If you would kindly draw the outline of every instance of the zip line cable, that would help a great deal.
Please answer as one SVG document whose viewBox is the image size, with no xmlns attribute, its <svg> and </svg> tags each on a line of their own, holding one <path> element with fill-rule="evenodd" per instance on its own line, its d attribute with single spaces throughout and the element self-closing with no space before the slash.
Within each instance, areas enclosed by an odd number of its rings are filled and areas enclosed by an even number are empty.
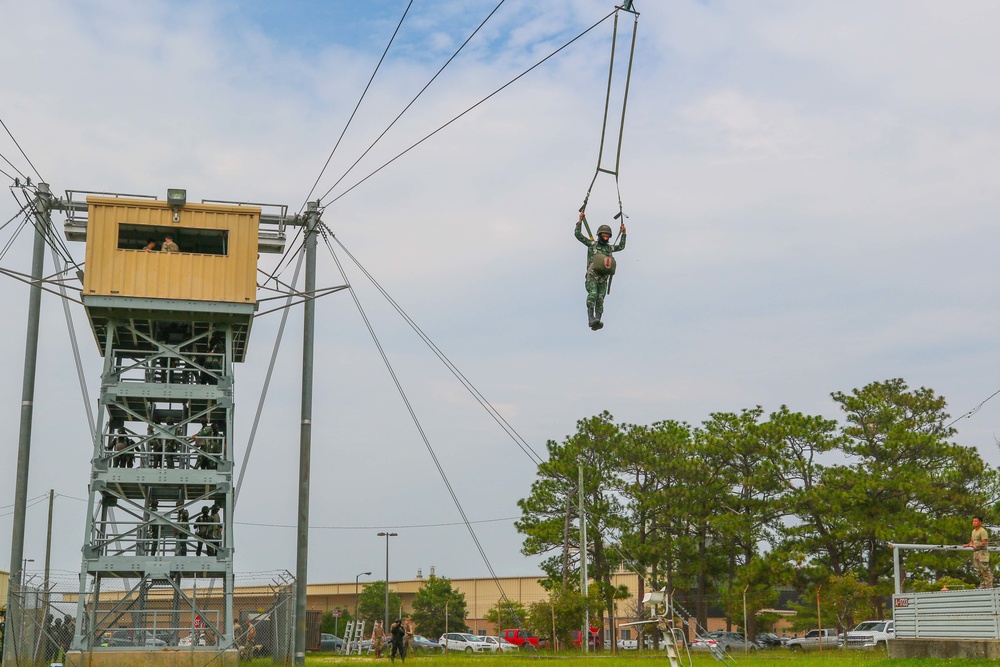
<svg viewBox="0 0 1000 667">
<path fill-rule="evenodd" d="M 299 213 L 301 213 L 307 203 L 318 185 L 355 116 L 379 70 L 405 19 L 414 1 L 410 0 L 405 9 L 367 84 L 342 131 L 315 181 L 312 186 L 301 207 Z"/>
<path fill-rule="evenodd" d="M 970 418 L 979 412 L 985 404 L 1000 393 L 1000 389 L 997 390 L 971 410 L 963 414 L 955 419 L 946 426 L 945 425 L 946 430 L 962 419 Z"/>
<path fill-rule="evenodd" d="M 325 193 L 320 197 L 320 201 L 326 198 L 334 188 L 342 182 L 360 161 L 364 158 L 428 88 L 458 55 L 473 38 L 501 7 L 506 0 L 500 0 L 496 6 L 466 39 L 452 55 L 403 109 L 372 143 Z"/>
<path fill-rule="evenodd" d="M 0 174 L 2 174 L 12 181 L 13 181 L 17 180 L 7 172 L 2 169 L 0 169 Z M 0 157 L 4 157 L 1 154 Z M 3 159 L 6 161 L 6 158 Z"/>
<path fill-rule="evenodd" d="M 514 83 L 528 74 L 584 36 L 616 13 L 613 11 L 608 14 L 576 36 L 511 80 L 457 115 L 383 164 L 330 201 L 325 205 L 329 206 L 337 201 L 404 155 L 446 128 Z M 324 194 L 325 198 L 330 191 Z"/>
<path fill-rule="evenodd" d="M 84 408 L 91 434 L 96 431 L 96 423 L 89 397 L 89 392 L 83 366 L 82 359 L 70 308 L 69 301 L 65 286 L 60 283 L 59 288 L 60 293 L 63 298 L 62 303 L 69 337 L 83 400 Z M 52 254 L 53 265 L 58 266 L 59 259 L 53 249 Z"/>
<path fill-rule="evenodd" d="M 410 0 L 379 61 L 346 124 L 336 142 L 319 174 L 300 208 L 300 214 L 312 195 L 331 161 L 365 97 L 389 50 L 414 0 Z M 280 275 L 290 262 L 291 253 L 286 250 L 274 271 L 270 274 L 269 279 Z M 302 232 L 302 228 L 298 228 L 290 246 L 296 246 Z"/>
<path fill-rule="evenodd" d="M 44 182 L 45 179 L 40 174 L 12 134 L 10 130 L 0 117 L 0 123 L 22 155 L 28 163 L 40 181 Z M 19 169 L 17 173 L 21 173 Z"/>
<path fill-rule="evenodd" d="M 506 597 L 499 583 L 499 579 L 450 481 L 419 420 L 398 377 L 395 372 L 381 343 L 354 289 L 350 287 L 349 291 L 356 306 L 392 380 L 430 456 L 478 551 L 492 578 L 500 590 L 502 596 Z M 328 239 L 324 228 L 320 227 L 319 232 L 323 237 L 327 247 L 345 282 L 349 282 L 340 261 Z"/>
<path fill-rule="evenodd" d="M 233 500 L 234 510 L 236 505 L 246 472 L 250 455 L 254 444 L 257 432 L 277 358 L 284 331 L 291 308 L 285 307 L 276 336 L 268 367 L 262 387 L 250 434 L 238 477 L 234 490 Z M 293 290 L 297 282 L 305 255 L 305 243 L 298 249 L 298 259 L 290 286 Z M 288 295 L 286 306 L 290 305 L 293 298 L 292 294 Z"/>
<path fill-rule="evenodd" d="M 14 169 L 21 178 L 27 180 L 28 177 L 14 164 L 5 156 L 0 152 L 0 158 L 5 162 L 13 169 Z M 11 181 L 15 181 L 16 179 L 8 174 L 5 170 L 3 173 L 9 177 Z"/>
<path fill-rule="evenodd" d="M 464 522 L 443 522 L 445 523 L 398 525 L 352 526 L 319 526 L 311 525 L 310 530 L 316 529 L 321 530 L 341 530 L 345 531 L 364 530 L 381 530 L 437 528 L 442 527 L 464 526 Z M 297 525 L 248 522 L 233 522 L 239 525 L 243 525 L 261 527 L 294 529 Z M 500 517 L 498 518 L 469 521 L 473 524 L 479 524 L 515 521 L 519 517 Z"/>
<path fill-rule="evenodd" d="M 30 204 L 22 205 L 18 212 L 17 212 L 10 218 L 4 223 L 0 227 L 0 232 L 4 229 L 9 225 L 21 215 L 25 213 Z M 16 198 L 15 196 L 15 202 L 20 203 Z"/>
<path fill-rule="evenodd" d="M 389 303 L 456 378 L 525 454 L 529 457 L 536 466 L 543 461 L 542 457 L 536 453 L 530 445 L 468 379 L 389 294 L 337 237 L 330 232 L 334 240 Z"/>
<path fill-rule="evenodd" d="M 16 227 L 14 232 L 3 248 L 0 252 L 0 261 L 2 261 L 23 229 L 28 223 L 28 216 L 25 216 L 22 220 L 20 224 Z"/>
</svg>

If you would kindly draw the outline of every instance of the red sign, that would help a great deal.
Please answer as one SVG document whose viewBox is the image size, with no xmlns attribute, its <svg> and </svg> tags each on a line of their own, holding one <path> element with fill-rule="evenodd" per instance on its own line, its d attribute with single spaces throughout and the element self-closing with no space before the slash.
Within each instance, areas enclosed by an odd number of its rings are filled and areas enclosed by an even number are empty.
<svg viewBox="0 0 1000 667">
<path fill-rule="evenodd" d="M 342 610 L 340 609 L 335 609 L 330 612 L 333 617 L 337 617 L 338 618 L 342 616 Z"/>
<path fill-rule="evenodd" d="M 909 605 L 909 598 L 901 597 L 897 597 L 894 601 L 894 608 L 907 608 Z"/>
</svg>

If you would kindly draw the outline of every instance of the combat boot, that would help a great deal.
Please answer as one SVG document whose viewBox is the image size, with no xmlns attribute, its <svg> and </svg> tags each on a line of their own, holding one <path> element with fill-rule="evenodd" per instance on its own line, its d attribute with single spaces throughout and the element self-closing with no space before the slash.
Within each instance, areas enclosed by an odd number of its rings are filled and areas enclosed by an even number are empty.
<svg viewBox="0 0 1000 667">
<path fill-rule="evenodd" d="M 603 308 L 595 308 L 594 315 L 591 325 L 592 330 L 599 330 L 604 326 L 601 319 L 603 312 Z"/>
<path fill-rule="evenodd" d="M 595 310 L 593 306 L 588 306 L 588 326 L 593 329 L 596 321 L 595 314 Z"/>
</svg>

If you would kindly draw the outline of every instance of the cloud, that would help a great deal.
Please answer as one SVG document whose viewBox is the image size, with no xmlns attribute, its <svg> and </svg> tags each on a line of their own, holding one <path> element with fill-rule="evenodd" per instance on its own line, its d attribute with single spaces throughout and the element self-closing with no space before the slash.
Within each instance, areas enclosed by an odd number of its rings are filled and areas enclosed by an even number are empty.
<svg viewBox="0 0 1000 667">
<path fill-rule="evenodd" d="M 347 247 L 538 451 L 573 430 L 576 420 L 607 409 L 623 422 L 677 419 L 697 424 L 712 411 L 781 406 L 838 416 L 827 394 L 897 375 L 945 394 L 958 415 L 995 391 L 986 369 L 995 365 L 993 295 L 998 135 L 993 2 L 945 5 L 697 2 L 643 3 L 623 147 L 620 186 L 630 233 L 599 335 L 585 327 L 582 248 L 572 237 L 573 221 L 596 167 L 611 35 L 608 23 L 334 202 L 347 188 L 583 30 L 610 9 L 595 0 L 507 3 L 399 122 L 325 199 L 324 220 Z M 405 5 L 397 2 L 344 12 L 337 4 L 283 3 L 280 11 L 229 4 L 43 2 L 7 5 L 0 36 L 1 117 L 57 192 L 72 188 L 161 195 L 166 187 L 187 187 L 192 198 L 251 200 L 299 205 L 328 191 L 496 3 L 438 2 L 416 6 L 314 193 L 309 194 Z M 318 526 L 405 525 L 454 520 L 457 513 L 346 291 L 320 302 L 312 518 Z M 350 278 L 470 518 L 513 516 L 533 477 L 530 462 L 453 380 L 343 254 Z M 90 447 L 58 306 L 46 300 L 30 497 L 51 489 L 82 497 L 88 480 Z M 294 524 L 298 458 L 299 311 L 289 323 L 235 519 L 249 523 Z M 314 580 L 345 579 L 381 560 L 381 542 L 362 531 L 316 530 L 313 537 Z M 397 562 L 407 575 L 431 564 L 451 576 L 475 576 L 484 570 L 461 531 L 433 534 L 413 528 Z M 237 458 L 241 460 L 279 317 L 272 314 L 255 322 L 248 361 L 237 369 Z M 0 300 L 12 323 L 4 337 L 12 379 L 0 387 L 0 420 L 18 423 L 25 288 L 9 283 Z M 287 528 L 239 527 L 237 568 L 291 567 L 294 542 Z M 511 526 L 480 526 L 500 574 L 531 571 Z M 1000 462 L 989 427 L 1000 411 L 989 402 L 973 420 L 959 422 L 959 441 Z M 62 569 L 76 569 L 83 508 L 67 502 L 56 559 Z M 602 174 L 587 209 L 592 221 L 609 221 L 618 207 L 614 178 Z M 79 311 L 77 323 L 93 403 L 102 362 Z M 26 271 L 30 244 L 24 235 L 3 264 Z M 320 285 L 342 280 L 321 248 Z M 14 144 L 0 135 L 0 153 L 28 171 Z M 44 530 L 31 521 L 28 549 L 42 549 Z M 5 448 L 0 464 L 13 471 L 13 448 Z M 0 525 L 0 555 L 10 534 Z"/>
</svg>

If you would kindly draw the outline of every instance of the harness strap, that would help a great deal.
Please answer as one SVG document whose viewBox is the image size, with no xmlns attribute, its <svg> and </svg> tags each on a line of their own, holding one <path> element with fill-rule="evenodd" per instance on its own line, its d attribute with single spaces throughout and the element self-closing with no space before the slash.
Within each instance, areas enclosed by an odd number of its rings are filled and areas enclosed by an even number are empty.
<svg viewBox="0 0 1000 667">
<path fill-rule="evenodd" d="M 608 80 L 598 158 L 594 175 L 586 192 L 583 204 L 578 211 L 585 212 L 593 188 L 599 175 L 603 173 L 613 175 L 615 179 L 615 185 L 618 198 L 619 212 L 616 218 L 624 217 L 619 178 L 621 155 L 625 120 L 636 41 L 638 18 L 638 13 L 632 8 L 633 0 L 626 0 L 622 5 L 617 7 L 615 12 Z M 632 33 L 620 121 L 614 169 L 607 169 L 602 166 L 605 143 L 607 136 L 608 117 L 610 106 L 618 32 L 618 23 L 620 11 L 627 11 L 634 14 L 635 18 Z"/>
</svg>

